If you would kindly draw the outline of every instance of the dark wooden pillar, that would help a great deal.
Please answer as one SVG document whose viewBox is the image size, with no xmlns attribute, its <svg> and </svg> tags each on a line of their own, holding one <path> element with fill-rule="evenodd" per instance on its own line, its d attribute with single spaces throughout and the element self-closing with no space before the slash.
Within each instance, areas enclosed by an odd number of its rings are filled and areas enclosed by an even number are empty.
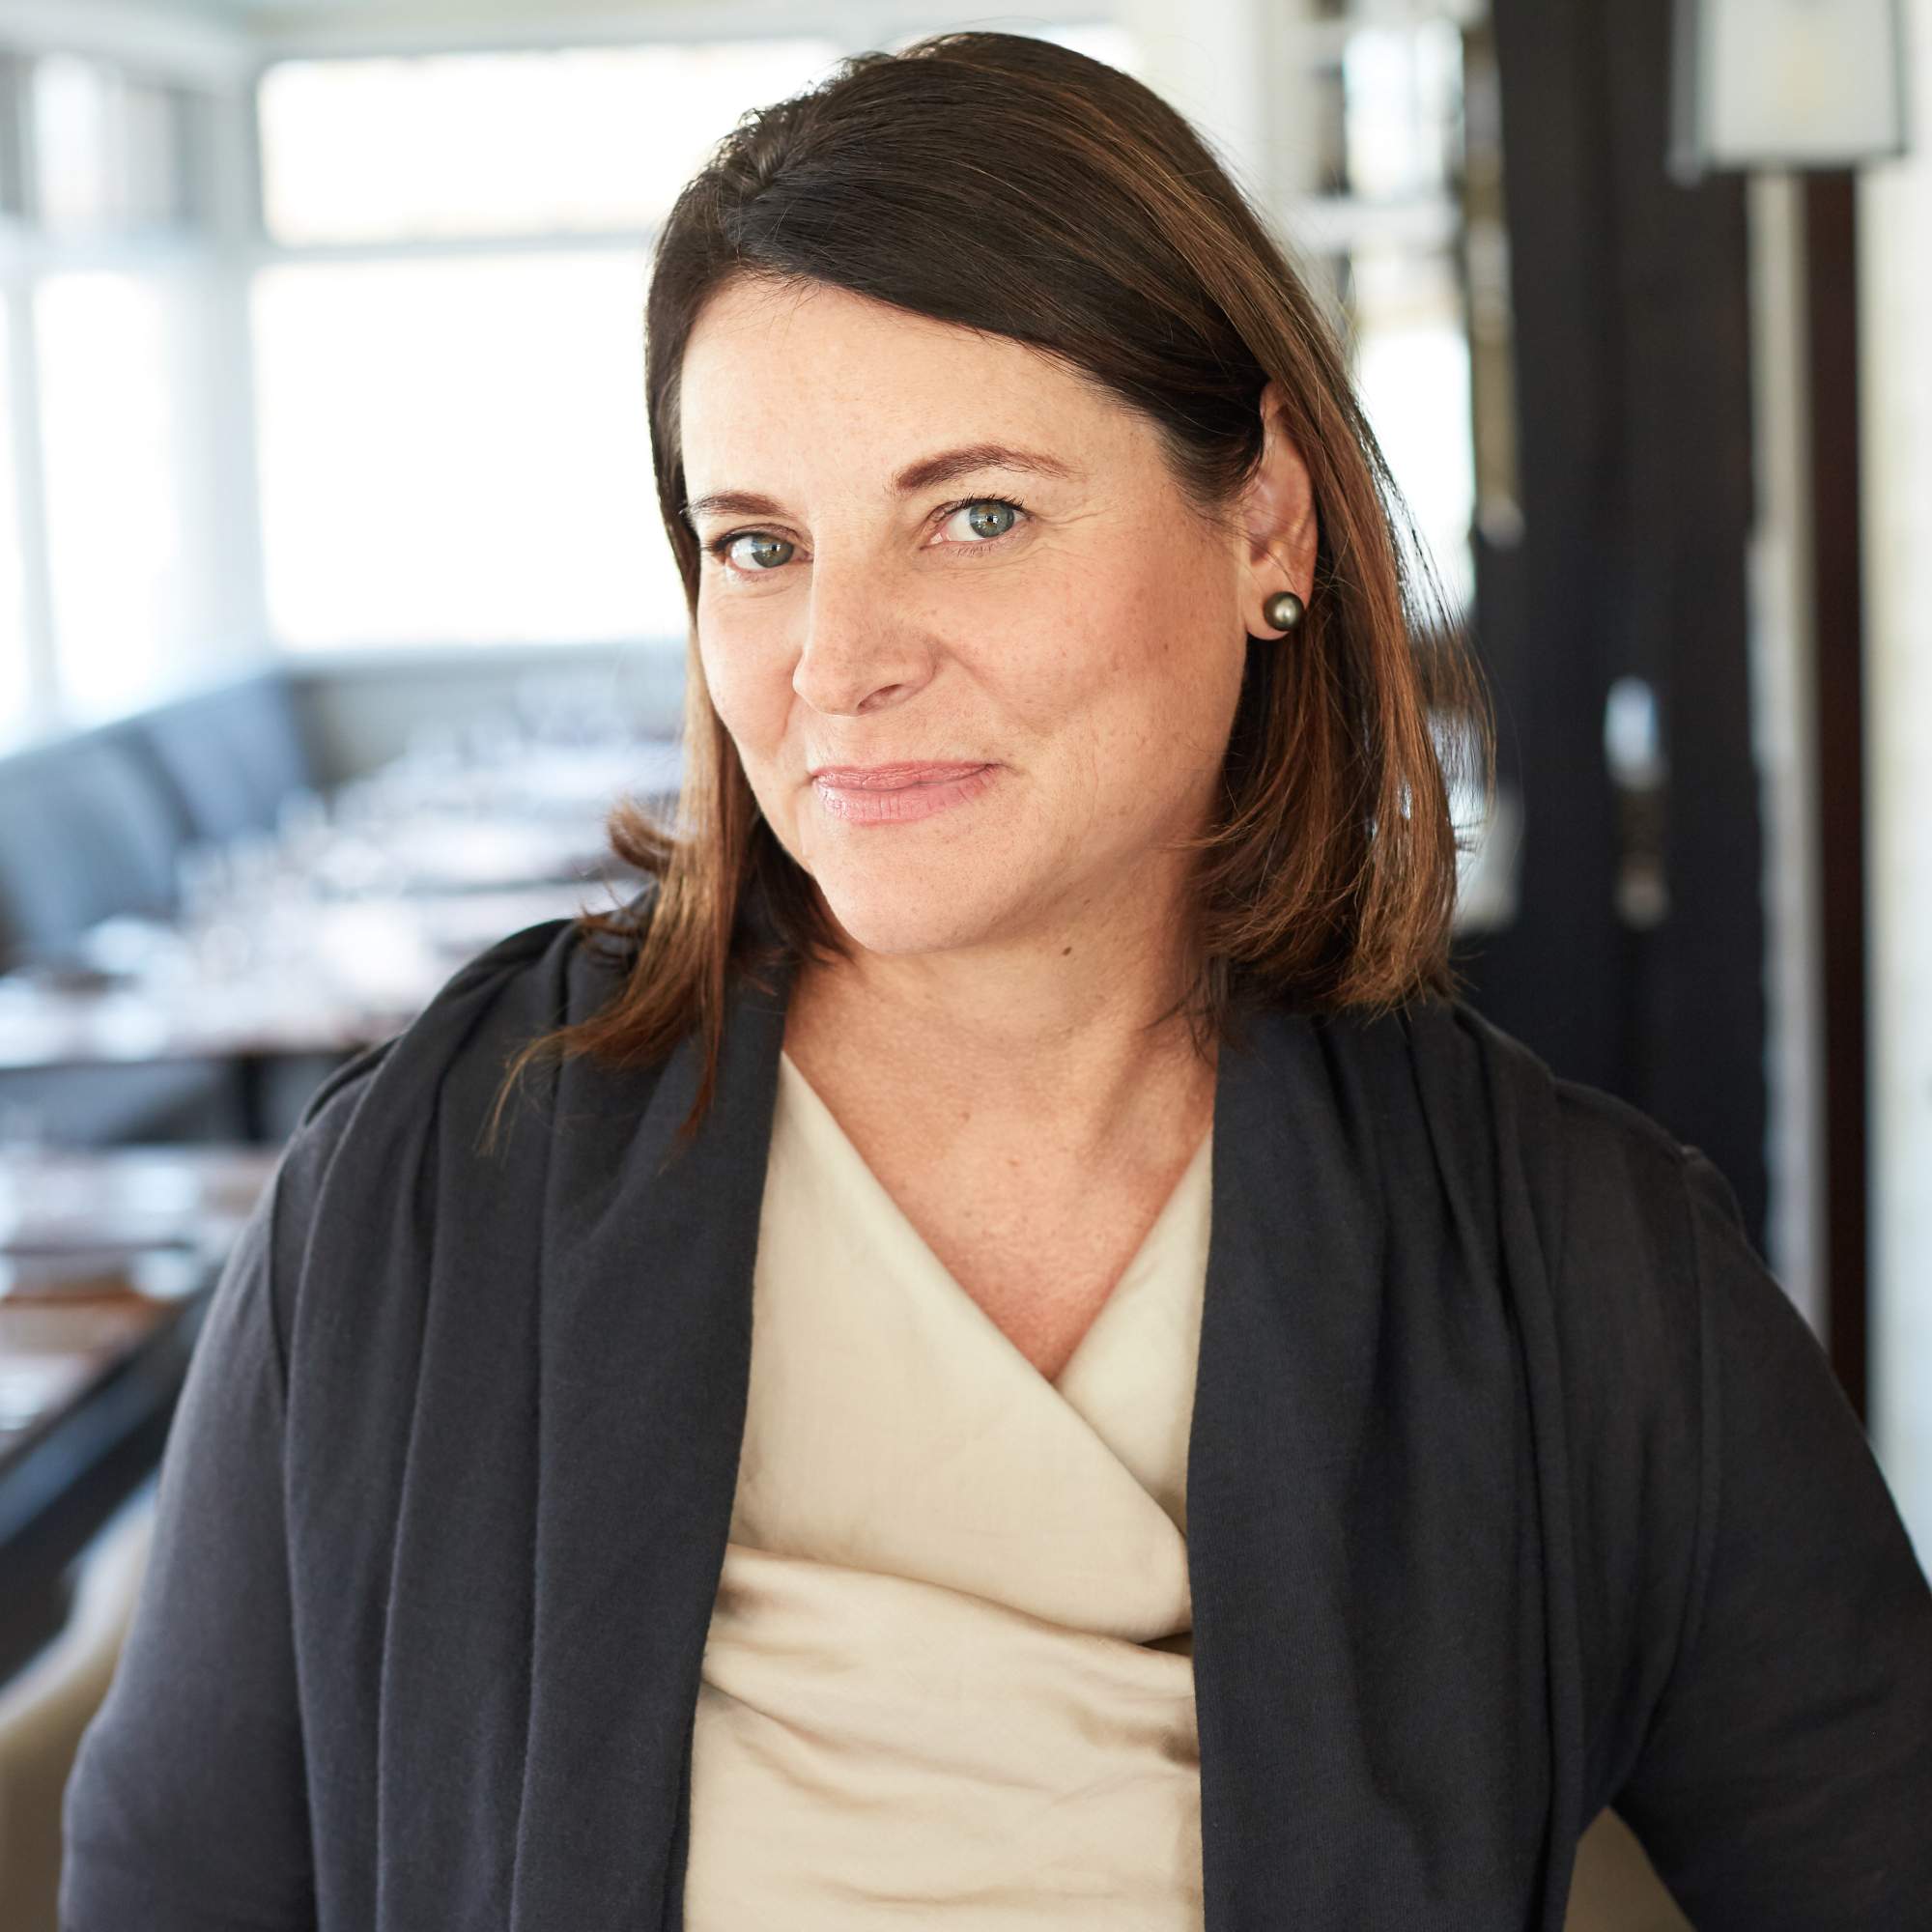
<svg viewBox="0 0 1932 1932">
<path fill-rule="evenodd" d="M 1818 795 L 1824 1081 L 1825 1248 L 1829 1346 L 1835 1371 L 1861 1421 L 1867 1413 L 1868 1139 L 1864 802 L 1863 650 L 1856 180 L 1848 171 L 1810 176 L 1804 195 L 1815 646 L 1815 736 Z"/>
<path fill-rule="evenodd" d="M 1750 734 L 1746 551 L 1752 510 L 1747 248 L 1743 184 L 1730 176 L 1685 187 L 1667 174 L 1671 0 L 1493 0 L 1505 204 L 1510 244 L 1522 535 L 1506 551 L 1478 539 L 1478 639 L 1497 699 L 1500 772 L 1520 788 L 1524 810 L 1520 914 L 1512 929 L 1472 941 L 1461 954 L 1473 1003 L 1566 1074 L 1620 1094 L 1708 1152 L 1731 1182 L 1760 1248 L 1767 1204 L 1762 833 Z M 1635 823 L 1612 782 L 1604 744 L 1605 697 L 1619 675 L 1643 677 L 1656 693 L 1669 782 L 1661 829 L 1664 908 L 1654 923 L 1620 905 L 1618 888 Z"/>
</svg>

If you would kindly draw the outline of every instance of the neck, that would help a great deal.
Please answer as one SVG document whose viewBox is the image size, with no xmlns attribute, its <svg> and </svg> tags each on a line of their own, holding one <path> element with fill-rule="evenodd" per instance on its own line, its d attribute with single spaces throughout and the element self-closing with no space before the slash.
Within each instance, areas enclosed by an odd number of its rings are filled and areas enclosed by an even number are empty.
<svg viewBox="0 0 1932 1932">
<path fill-rule="evenodd" d="M 801 963 L 787 1009 L 784 1047 L 816 1090 L 870 1120 L 899 1120 L 933 1146 L 998 1146 L 1071 1169 L 1109 1162 L 1152 1139 L 1196 1143 L 1211 1116 L 1215 1055 L 1197 1051 L 1182 1014 L 1149 1027 L 1192 982 L 1195 962 L 1144 925 L 1135 933 L 1059 935 L 1049 941 L 888 956 L 855 946 L 850 960 Z"/>
</svg>

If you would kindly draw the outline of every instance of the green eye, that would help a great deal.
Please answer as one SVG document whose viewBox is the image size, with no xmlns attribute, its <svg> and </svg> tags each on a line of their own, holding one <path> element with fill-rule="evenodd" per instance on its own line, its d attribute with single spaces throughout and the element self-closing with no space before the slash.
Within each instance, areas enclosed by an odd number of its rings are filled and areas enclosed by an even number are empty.
<svg viewBox="0 0 1932 1932">
<path fill-rule="evenodd" d="M 788 541 L 760 531 L 736 532 L 716 540 L 706 548 L 722 560 L 725 560 L 732 546 L 744 541 L 753 546 L 753 555 L 755 559 L 751 568 L 761 571 L 786 561 L 786 554 L 774 557 L 769 554 L 775 550 L 789 554 L 795 547 Z"/>
<path fill-rule="evenodd" d="M 1007 534 L 1016 518 L 1016 506 L 1002 499 L 983 499 L 964 506 L 979 535 L 991 539 Z M 999 527 L 988 530 L 980 525 L 979 518 L 989 512 L 996 519 L 1003 516 L 1008 520 Z"/>
</svg>

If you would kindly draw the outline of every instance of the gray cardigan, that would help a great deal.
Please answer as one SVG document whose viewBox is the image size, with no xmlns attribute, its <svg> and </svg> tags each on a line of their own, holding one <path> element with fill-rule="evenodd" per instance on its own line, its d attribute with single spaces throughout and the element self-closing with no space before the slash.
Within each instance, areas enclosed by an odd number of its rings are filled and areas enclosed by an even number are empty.
<svg viewBox="0 0 1932 1932">
<path fill-rule="evenodd" d="M 1932 1594 L 1864 1437 L 1809 1330 L 1745 1237 L 1730 1189 L 1705 1156 L 1617 1098 L 1565 1079 L 1461 1002 L 1425 1002 L 1368 1022 L 1254 1005 L 1244 1041 L 1221 1049 L 1209 1250 L 1187 1484 L 1207 1931 L 1560 1932 L 1577 1836 L 1613 1804 L 1702 1932 L 1896 1932 L 1932 1925 Z M 632 1073 L 577 1063 L 545 1077 L 493 1159 L 474 1144 L 507 1053 L 558 1017 L 587 1014 L 623 970 L 560 921 L 517 933 L 462 969 L 408 1031 L 340 1069 L 315 1097 L 213 1299 L 162 1465 L 154 1552 L 121 1665 L 67 1790 L 64 1932 L 636 1932 L 681 1927 L 693 1717 L 747 1403 L 752 1277 L 786 997 L 734 977 L 717 1101 L 696 1143 L 670 1159 L 698 1075 L 696 1041 Z"/>
</svg>

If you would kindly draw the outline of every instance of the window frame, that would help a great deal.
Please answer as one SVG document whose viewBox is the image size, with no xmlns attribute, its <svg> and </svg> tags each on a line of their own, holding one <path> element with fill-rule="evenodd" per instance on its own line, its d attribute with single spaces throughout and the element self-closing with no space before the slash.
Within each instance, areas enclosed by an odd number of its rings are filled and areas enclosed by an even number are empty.
<svg viewBox="0 0 1932 1932">
<path fill-rule="evenodd" d="M 46 277 L 74 272 L 187 275 L 218 319 L 230 316 L 241 240 L 227 139 L 240 101 L 241 45 L 230 36 L 198 26 L 153 23 L 138 33 L 121 33 L 80 4 L 57 22 L 7 23 L 0 43 L 0 299 L 7 317 L 8 446 L 20 551 L 25 700 L 18 715 L 0 718 L 0 751 L 30 744 L 115 715 L 111 708 L 78 703 L 62 668 L 51 569 L 37 294 Z M 175 94 L 176 154 L 187 216 L 183 226 L 74 235 L 47 231 L 37 220 L 34 70 L 40 58 L 71 55 L 118 67 L 132 79 Z M 196 444 L 206 453 L 200 470 L 184 477 L 183 489 L 198 497 L 217 550 L 212 558 L 219 617 L 195 662 L 182 665 L 182 683 L 199 682 L 224 662 L 252 655 L 248 645 L 260 639 L 259 599 L 250 599 L 248 560 L 259 545 L 232 505 L 247 485 L 246 467 L 237 475 L 237 452 L 252 430 L 217 403 Z M 155 701 L 147 692 L 123 710 Z"/>
</svg>

